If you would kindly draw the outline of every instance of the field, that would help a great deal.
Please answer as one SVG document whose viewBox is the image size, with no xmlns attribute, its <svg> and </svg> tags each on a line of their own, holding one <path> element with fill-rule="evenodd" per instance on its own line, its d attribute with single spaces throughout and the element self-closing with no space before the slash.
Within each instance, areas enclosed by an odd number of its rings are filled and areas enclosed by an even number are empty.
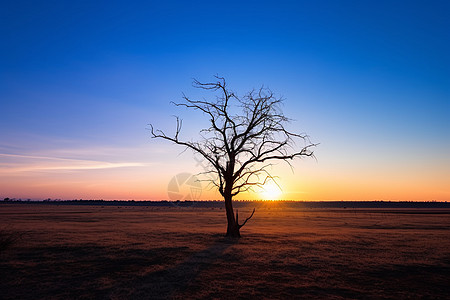
<svg viewBox="0 0 450 300">
<path fill-rule="evenodd" d="M 17 237 L 14 244 L 0 252 L 0 299 L 162 299 L 213 298 L 246 299 L 302 298 L 307 299 L 418 299 L 450 299 L 450 209 L 297 209 L 280 207 L 274 202 L 257 208 L 255 215 L 241 231 L 243 237 L 237 241 L 223 238 L 225 227 L 225 211 L 216 207 L 175 207 L 17 204 L 0 204 L 0 228 L 2 236 Z M 242 218 L 251 211 L 251 206 L 238 209 Z"/>
</svg>

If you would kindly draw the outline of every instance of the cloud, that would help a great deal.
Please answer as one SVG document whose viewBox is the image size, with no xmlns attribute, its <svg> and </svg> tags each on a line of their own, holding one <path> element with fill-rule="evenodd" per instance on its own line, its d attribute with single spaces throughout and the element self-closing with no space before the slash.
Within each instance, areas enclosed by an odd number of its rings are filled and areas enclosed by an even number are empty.
<svg viewBox="0 0 450 300">
<path fill-rule="evenodd" d="M 114 162 L 91 160 L 42 156 L 28 155 L 14 154 L 0 153 L 0 174 L 5 173 L 18 173 L 38 171 L 66 171 L 89 170 L 110 169 L 114 168 L 135 167 L 141 167 L 149 165 L 148 163 L 132 162 Z"/>
</svg>

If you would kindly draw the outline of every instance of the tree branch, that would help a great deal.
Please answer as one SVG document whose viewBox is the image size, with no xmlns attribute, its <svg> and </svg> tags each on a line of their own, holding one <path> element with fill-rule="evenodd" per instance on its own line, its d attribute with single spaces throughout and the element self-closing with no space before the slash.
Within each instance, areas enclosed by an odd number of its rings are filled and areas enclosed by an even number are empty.
<svg viewBox="0 0 450 300">
<path fill-rule="evenodd" d="M 254 208 L 251 214 L 247 219 L 246 217 L 246 219 L 240 226 L 237 222 L 237 226 L 238 224 L 239 229 L 244 226 L 247 222 L 249 220 L 252 218 L 255 212 L 255 208 Z M 236 222 L 237 220 L 237 211 L 236 213 Z"/>
</svg>

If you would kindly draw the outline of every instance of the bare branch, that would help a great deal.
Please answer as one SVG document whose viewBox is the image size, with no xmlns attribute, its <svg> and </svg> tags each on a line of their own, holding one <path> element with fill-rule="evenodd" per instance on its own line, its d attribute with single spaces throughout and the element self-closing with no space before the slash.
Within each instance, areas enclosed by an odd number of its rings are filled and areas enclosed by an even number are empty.
<svg viewBox="0 0 450 300">
<path fill-rule="evenodd" d="M 276 97 L 273 92 L 264 86 L 257 90 L 253 90 L 241 97 L 237 96 L 233 91 L 229 90 L 225 78 L 215 75 L 215 81 L 204 83 L 194 79 L 193 86 L 207 91 L 215 92 L 217 96 L 214 100 L 203 100 L 192 99 L 183 94 L 181 103 L 172 103 L 176 106 L 201 111 L 209 120 L 209 127 L 200 130 L 200 140 L 195 142 L 182 140 L 180 136 L 183 122 L 180 118 L 176 117 L 176 131 L 171 137 L 150 125 L 152 138 L 160 138 L 185 147 L 200 155 L 207 164 L 206 169 L 203 175 L 214 175 L 205 180 L 211 183 L 220 193 L 224 197 L 229 227 L 227 231 L 234 230 L 239 230 L 253 215 L 246 219 L 241 226 L 238 222 L 238 213 L 234 214 L 232 206 L 232 198 L 238 194 L 264 185 L 268 180 L 272 180 L 278 185 L 273 177 L 267 169 L 273 161 L 285 161 L 292 169 L 291 160 L 302 157 L 315 157 L 312 148 L 318 145 L 310 142 L 309 136 L 303 133 L 298 134 L 287 130 L 284 126 L 291 120 L 283 114 L 281 109 L 284 99 L 280 97 Z M 298 141 L 303 142 L 303 147 L 296 146 Z"/>
<path fill-rule="evenodd" d="M 243 227 L 247 222 L 249 220 L 252 218 L 255 212 L 255 208 L 254 208 L 250 216 L 247 218 L 246 219 L 243 223 L 239 225 L 238 223 L 239 228 Z M 237 218 L 236 216 L 236 220 L 237 222 Z M 237 216 L 237 211 L 236 214 Z"/>
</svg>

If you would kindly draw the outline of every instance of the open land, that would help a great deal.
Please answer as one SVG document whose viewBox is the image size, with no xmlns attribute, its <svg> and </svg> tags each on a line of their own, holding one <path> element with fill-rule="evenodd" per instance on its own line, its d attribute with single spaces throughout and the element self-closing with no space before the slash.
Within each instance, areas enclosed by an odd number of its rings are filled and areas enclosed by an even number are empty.
<svg viewBox="0 0 450 300">
<path fill-rule="evenodd" d="M 88 205 L 0 204 L 0 229 L 3 237 L 15 237 L 14 243 L 0 252 L 0 299 L 186 299 L 199 298 L 266 299 L 283 298 L 326 299 L 418 299 L 450 299 L 450 208 L 300 208 L 284 207 L 272 201 L 258 207 L 254 216 L 241 231 L 243 237 L 237 240 L 223 238 L 226 227 L 225 211 L 217 207 Z M 239 212 L 241 219 L 251 212 L 251 203 L 240 208 Z"/>
</svg>

